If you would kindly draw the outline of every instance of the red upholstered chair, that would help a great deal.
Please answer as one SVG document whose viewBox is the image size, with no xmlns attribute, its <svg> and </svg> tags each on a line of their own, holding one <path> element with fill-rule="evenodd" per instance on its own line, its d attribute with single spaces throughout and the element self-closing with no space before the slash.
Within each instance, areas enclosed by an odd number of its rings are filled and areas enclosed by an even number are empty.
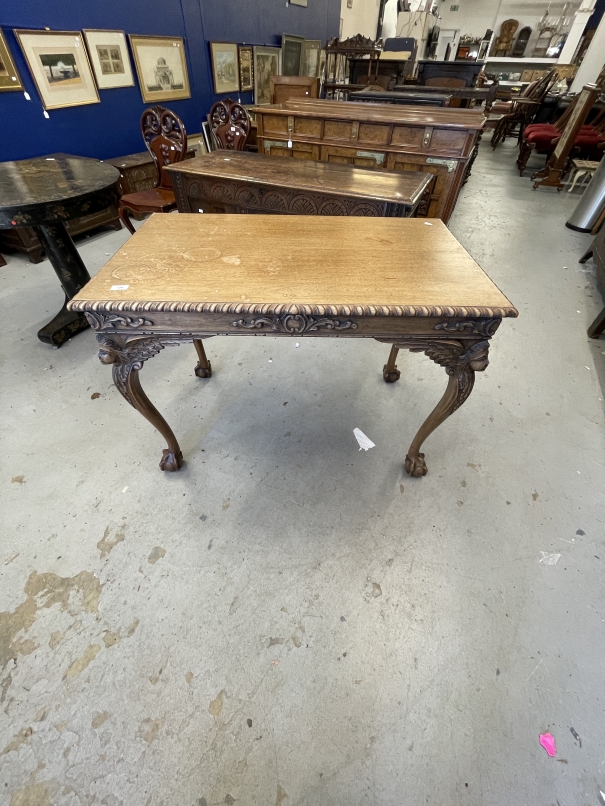
<svg viewBox="0 0 605 806">
<path fill-rule="evenodd" d="M 151 189 L 127 194 L 121 197 L 118 210 L 120 219 L 131 233 L 136 232 L 129 218 L 128 211 L 135 213 L 168 213 L 176 209 L 176 202 L 172 187 L 172 183 L 168 173 L 163 171 L 163 167 L 183 160 L 187 151 L 187 136 L 184 124 L 178 116 L 171 111 L 160 106 L 154 106 L 144 111 L 141 120 L 141 130 L 146 146 L 154 160 L 157 171 L 157 178 L 155 187 Z"/>
<path fill-rule="evenodd" d="M 546 155 L 547 159 L 552 154 L 561 135 L 574 109 L 578 95 L 554 124 L 543 123 L 535 124 L 526 127 L 520 146 L 520 151 L 516 163 L 522 176 L 530 156 L 534 152 Z M 605 108 L 597 114 L 591 124 L 582 125 L 574 143 L 573 157 L 598 161 L 602 157 L 605 140 Z"/>
<path fill-rule="evenodd" d="M 251 124 L 249 116 L 245 108 L 239 103 L 228 98 L 213 104 L 209 115 L 211 129 L 221 148 L 229 150 L 243 150 L 250 132 Z"/>
</svg>

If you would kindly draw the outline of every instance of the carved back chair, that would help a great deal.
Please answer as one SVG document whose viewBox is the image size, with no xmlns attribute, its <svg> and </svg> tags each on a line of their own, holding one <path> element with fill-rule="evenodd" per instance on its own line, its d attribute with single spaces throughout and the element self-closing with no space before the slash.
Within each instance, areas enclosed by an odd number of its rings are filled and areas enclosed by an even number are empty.
<svg viewBox="0 0 605 806">
<path fill-rule="evenodd" d="M 507 56 L 512 47 L 514 36 L 519 25 L 518 21 L 514 19 L 508 19 L 501 24 L 500 33 L 496 39 L 493 46 L 491 55 L 495 56 L 502 55 Z"/>
<path fill-rule="evenodd" d="M 153 106 L 143 112 L 140 123 L 144 142 L 155 163 L 157 174 L 155 185 L 153 189 L 135 192 L 121 196 L 118 213 L 121 220 L 130 232 L 134 234 L 135 230 L 130 220 L 129 213 L 167 213 L 176 209 L 176 201 L 172 188 L 172 184 L 169 174 L 163 170 L 164 166 L 182 161 L 187 153 L 187 134 L 182 120 L 173 112 L 160 106 Z"/>
<path fill-rule="evenodd" d="M 527 27 L 522 28 L 514 45 L 511 55 L 516 58 L 523 57 L 532 31 L 531 27 L 525 26 Z"/>
<path fill-rule="evenodd" d="M 249 115 L 243 105 L 228 98 L 213 104 L 209 115 L 211 130 L 221 149 L 240 151 L 244 149 L 251 129 L 251 123 Z"/>
<path fill-rule="evenodd" d="M 319 91 L 320 81 L 319 77 L 299 76 L 270 76 L 270 94 L 271 104 L 278 104 L 293 98 L 301 97 L 306 98 L 319 98 Z"/>
</svg>

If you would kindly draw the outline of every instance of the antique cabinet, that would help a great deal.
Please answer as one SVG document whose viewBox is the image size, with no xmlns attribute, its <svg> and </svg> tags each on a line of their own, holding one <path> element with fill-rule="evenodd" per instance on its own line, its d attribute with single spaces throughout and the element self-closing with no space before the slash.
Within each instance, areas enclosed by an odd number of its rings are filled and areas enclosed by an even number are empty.
<svg viewBox="0 0 605 806">
<path fill-rule="evenodd" d="M 255 108 L 258 127 L 259 154 L 342 163 L 379 170 L 398 171 L 419 171 L 432 174 L 436 177 L 426 215 L 448 221 L 476 150 L 485 117 L 481 111 L 475 110 L 371 104 L 322 100 L 298 100 Z"/>
<path fill-rule="evenodd" d="M 409 172 L 401 173 L 367 171 L 350 165 L 304 160 L 289 161 L 250 153 L 218 150 L 201 157 L 172 165 L 164 169 L 170 173 L 179 213 L 256 213 L 308 215 L 332 215 L 386 217 L 413 217 L 426 208 L 433 180 L 429 175 Z"/>
</svg>

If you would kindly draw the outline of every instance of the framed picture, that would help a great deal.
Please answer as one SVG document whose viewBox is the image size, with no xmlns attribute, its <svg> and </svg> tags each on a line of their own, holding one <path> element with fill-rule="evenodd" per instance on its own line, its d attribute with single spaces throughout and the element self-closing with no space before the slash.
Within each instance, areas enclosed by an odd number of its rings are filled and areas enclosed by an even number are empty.
<svg viewBox="0 0 605 806">
<path fill-rule="evenodd" d="M 305 40 L 303 48 L 303 60 L 302 64 L 301 75 L 314 77 L 320 75 L 320 64 L 321 40 Z"/>
<path fill-rule="evenodd" d="M 81 32 L 73 32 L 15 29 L 15 34 L 22 50 L 42 101 L 44 109 L 49 110 L 95 103 L 100 101 Z"/>
<path fill-rule="evenodd" d="M 162 36 L 143 36 L 130 34 L 129 38 L 135 61 L 142 96 L 144 103 L 153 103 L 157 101 L 172 101 L 191 97 L 188 76 L 184 40 L 178 37 L 174 38 Z"/>
<path fill-rule="evenodd" d="M 9 50 L 5 38 L 0 28 L 0 91 L 23 90 L 23 86 Z"/>
<path fill-rule="evenodd" d="M 301 73 L 302 60 L 303 54 L 304 38 L 285 34 L 282 37 L 282 74 L 286 76 L 299 76 Z"/>
<path fill-rule="evenodd" d="M 253 51 L 254 91 L 254 101 L 256 105 L 263 105 L 270 104 L 271 97 L 270 92 L 270 84 L 269 80 L 272 75 L 281 75 L 281 58 L 282 52 L 280 48 L 260 46 L 254 46 Z"/>
<path fill-rule="evenodd" d="M 253 48 L 249 46 L 239 46 L 239 65 L 240 87 L 240 91 L 251 91 L 254 87 L 253 53 Z"/>
<path fill-rule="evenodd" d="M 233 43 L 221 42 L 210 42 L 210 47 L 212 60 L 213 76 L 215 93 L 220 94 L 238 92 L 240 88 L 239 76 L 238 49 L 237 45 Z"/>
<path fill-rule="evenodd" d="M 120 31 L 93 29 L 84 29 L 83 32 L 90 60 L 98 88 L 105 89 L 134 86 L 134 80 L 126 40 L 125 33 Z"/>
</svg>

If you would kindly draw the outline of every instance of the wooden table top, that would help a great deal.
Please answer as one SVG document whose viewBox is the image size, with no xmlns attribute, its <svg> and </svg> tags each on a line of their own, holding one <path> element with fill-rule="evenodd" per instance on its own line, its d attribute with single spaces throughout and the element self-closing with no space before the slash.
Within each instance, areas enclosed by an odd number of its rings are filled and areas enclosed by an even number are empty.
<svg viewBox="0 0 605 806">
<path fill-rule="evenodd" d="M 407 124 L 448 128 L 480 130 L 486 117 L 482 110 L 444 107 L 434 107 L 407 105 L 379 104 L 318 99 L 291 99 L 281 104 L 253 107 L 256 114 L 290 114 L 294 112 L 298 115 L 311 117 L 319 115 L 339 119 L 362 120 L 386 123 Z"/>
<path fill-rule="evenodd" d="M 355 101 L 359 101 L 371 103 L 378 103 L 382 102 L 391 103 L 398 101 L 406 102 L 409 105 L 414 105 L 414 102 L 421 106 L 447 106 L 452 96 L 451 94 L 441 93 L 424 93 L 421 88 L 407 91 L 402 90 L 398 92 L 390 91 L 369 90 L 367 89 L 350 93 L 349 98 Z"/>
<path fill-rule="evenodd" d="M 206 155 L 166 167 L 165 171 L 247 181 L 260 185 L 301 188 L 310 191 L 354 197 L 378 199 L 393 203 L 415 204 L 432 180 L 432 175 L 420 172 L 378 172 L 343 164 L 298 159 L 292 160 L 247 152 L 217 150 Z"/>
<path fill-rule="evenodd" d="M 457 98 L 461 97 L 465 98 L 486 99 L 490 91 L 490 87 L 451 87 L 440 85 L 401 84 L 393 86 L 393 90 L 385 91 L 385 93 L 395 93 L 402 92 L 406 93 L 412 91 L 433 94 L 445 94 Z"/>
<path fill-rule="evenodd" d="M 518 316 L 515 308 L 439 220 L 297 216 L 153 214 L 70 303 L 72 310 L 127 310 L 200 311 L 232 313 L 289 313 L 372 316 Z"/>
</svg>

